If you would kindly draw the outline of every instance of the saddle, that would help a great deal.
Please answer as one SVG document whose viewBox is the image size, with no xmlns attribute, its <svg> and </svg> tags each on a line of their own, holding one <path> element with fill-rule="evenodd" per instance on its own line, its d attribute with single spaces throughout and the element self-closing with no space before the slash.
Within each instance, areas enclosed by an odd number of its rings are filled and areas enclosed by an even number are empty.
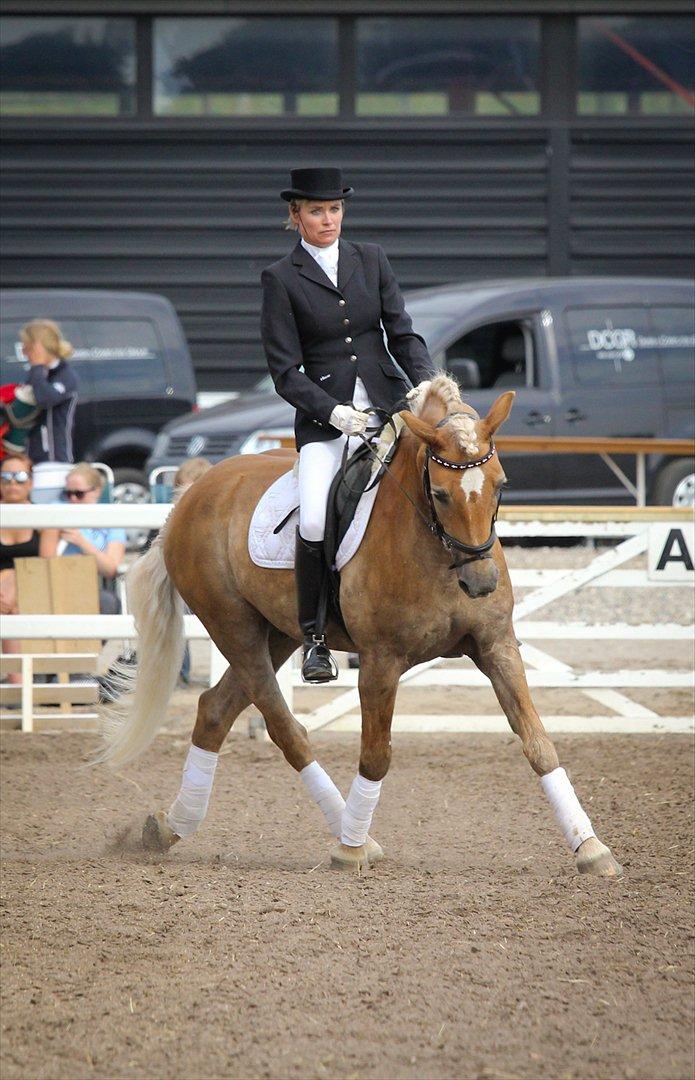
<svg viewBox="0 0 695 1080">
<path fill-rule="evenodd" d="M 377 486 L 395 455 L 403 422 L 400 418 L 381 413 L 387 417 L 379 428 L 373 431 L 369 443 L 365 443 L 350 457 L 344 456 L 342 464 L 333 481 L 328 495 L 324 547 L 324 556 L 328 571 L 329 594 L 327 600 L 332 613 L 343 624 L 339 601 L 340 574 L 336 567 L 336 555 L 353 519 L 362 496 Z"/>
</svg>

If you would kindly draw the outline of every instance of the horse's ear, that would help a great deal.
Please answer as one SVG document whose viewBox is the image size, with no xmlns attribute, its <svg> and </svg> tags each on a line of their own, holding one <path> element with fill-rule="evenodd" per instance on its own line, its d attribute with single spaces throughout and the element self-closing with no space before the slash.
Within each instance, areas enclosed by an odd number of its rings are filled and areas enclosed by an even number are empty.
<svg viewBox="0 0 695 1080">
<path fill-rule="evenodd" d="M 511 390 L 504 393 L 497 398 L 491 407 L 486 417 L 482 419 L 481 426 L 487 435 L 490 436 L 495 433 L 500 426 L 506 421 L 511 411 L 515 396 L 515 391 Z"/>
<path fill-rule="evenodd" d="M 438 444 L 441 438 L 441 434 L 436 430 L 434 426 L 407 410 L 404 410 L 399 413 L 405 424 L 416 437 L 431 447 L 433 447 Z"/>
</svg>

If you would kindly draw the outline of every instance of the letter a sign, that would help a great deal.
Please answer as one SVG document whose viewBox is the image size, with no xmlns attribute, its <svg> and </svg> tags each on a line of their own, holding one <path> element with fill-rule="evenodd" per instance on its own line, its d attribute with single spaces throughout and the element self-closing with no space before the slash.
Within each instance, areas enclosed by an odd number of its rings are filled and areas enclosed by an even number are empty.
<svg viewBox="0 0 695 1080">
<path fill-rule="evenodd" d="M 695 581 L 695 524 L 651 524 L 649 531 L 648 574 L 649 579 L 665 582 L 672 581 L 676 582 Z"/>
</svg>

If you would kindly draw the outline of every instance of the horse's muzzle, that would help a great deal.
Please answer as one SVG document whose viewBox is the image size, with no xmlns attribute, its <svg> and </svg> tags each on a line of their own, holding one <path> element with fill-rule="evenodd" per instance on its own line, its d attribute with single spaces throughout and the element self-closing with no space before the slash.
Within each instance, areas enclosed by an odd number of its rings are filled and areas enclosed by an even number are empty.
<svg viewBox="0 0 695 1080">
<path fill-rule="evenodd" d="M 457 568 L 457 575 L 460 588 L 471 598 L 480 598 L 493 592 L 497 587 L 499 576 L 499 571 L 494 561 L 490 557 L 477 559 Z"/>
</svg>

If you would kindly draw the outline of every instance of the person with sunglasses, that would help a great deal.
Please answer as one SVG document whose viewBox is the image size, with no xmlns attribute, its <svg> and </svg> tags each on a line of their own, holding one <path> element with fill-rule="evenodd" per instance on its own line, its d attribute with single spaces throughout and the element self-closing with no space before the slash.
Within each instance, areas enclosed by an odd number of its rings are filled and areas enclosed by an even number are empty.
<svg viewBox="0 0 695 1080">
<path fill-rule="evenodd" d="M 8 454 L 0 465 L 0 615 L 18 614 L 16 580 L 14 562 L 16 558 L 41 556 L 48 557 L 56 555 L 58 544 L 58 529 L 8 528 L 2 520 L 2 505 L 21 505 L 30 503 L 32 490 L 32 462 L 26 456 L 19 454 Z M 15 653 L 20 651 L 20 641 L 2 640 L 2 652 Z M 9 682 L 21 683 L 21 675 L 9 675 Z"/>
<path fill-rule="evenodd" d="M 103 581 L 100 590 L 100 609 L 102 614 L 118 613 L 119 605 L 115 595 L 108 586 L 114 581 L 125 556 L 126 534 L 123 528 L 82 528 L 60 530 L 60 538 L 65 544 L 61 555 L 92 555 L 96 558 L 98 572 Z M 68 473 L 62 495 L 63 500 L 73 505 L 98 503 L 105 484 L 104 474 L 86 462 L 80 462 Z"/>
</svg>

